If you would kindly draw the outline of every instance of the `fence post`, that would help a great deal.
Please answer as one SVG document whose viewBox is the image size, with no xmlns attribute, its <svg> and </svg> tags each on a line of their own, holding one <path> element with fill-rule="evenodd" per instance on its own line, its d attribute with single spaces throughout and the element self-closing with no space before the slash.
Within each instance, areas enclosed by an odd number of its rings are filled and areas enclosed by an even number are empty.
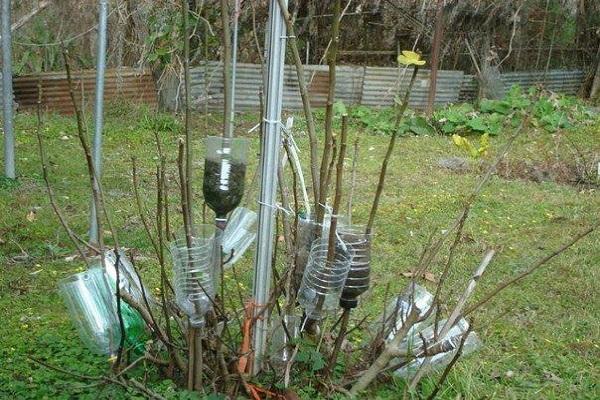
<svg viewBox="0 0 600 400">
<path fill-rule="evenodd" d="M 16 178 L 15 157 L 15 140 L 13 122 L 13 97 L 12 74 L 12 55 L 11 14 L 11 0 L 2 0 L 1 32 L 2 36 L 2 58 L 3 104 L 4 151 L 5 176 L 14 180 Z"/>
<path fill-rule="evenodd" d="M 103 123 L 104 99 L 104 87 L 106 63 L 107 30 L 108 4 L 108 0 L 99 0 L 99 13 L 98 32 L 96 78 L 95 89 L 94 124 L 94 132 L 92 153 L 95 173 L 97 181 L 101 180 L 102 158 L 102 145 Z M 90 211 L 90 230 L 89 232 L 90 242 L 95 243 L 98 241 L 98 228 L 96 216 L 97 212 L 94 202 L 92 200 Z"/>
<path fill-rule="evenodd" d="M 257 244 L 257 248 L 254 266 L 254 279 L 253 284 L 256 320 L 253 335 L 253 345 L 254 353 L 252 373 L 256 374 L 260 371 L 266 351 L 266 341 L 268 330 L 268 315 L 263 314 L 268 303 L 271 279 L 275 209 L 279 152 L 281 144 L 281 119 L 286 33 L 286 29 L 278 0 L 270 0 L 269 18 L 266 37 L 267 63 L 266 102 L 260 164 L 261 176 Z M 288 0 L 283 0 L 286 5 Z"/>
</svg>

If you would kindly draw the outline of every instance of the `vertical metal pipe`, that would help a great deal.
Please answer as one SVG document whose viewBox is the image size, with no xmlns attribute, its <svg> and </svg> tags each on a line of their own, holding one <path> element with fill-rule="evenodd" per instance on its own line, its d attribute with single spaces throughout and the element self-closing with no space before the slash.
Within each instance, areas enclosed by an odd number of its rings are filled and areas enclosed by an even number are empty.
<svg viewBox="0 0 600 400">
<path fill-rule="evenodd" d="M 229 122 L 230 124 L 229 131 L 232 137 L 233 136 L 234 128 L 235 102 L 236 79 L 237 65 L 237 54 L 238 40 L 239 22 L 239 18 L 241 10 L 241 0 L 235 0 L 234 19 L 233 35 L 232 54 L 232 60 L 231 89 L 229 93 L 230 97 L 231 111 L 231 116 Z"/>
<path fill-rule="evenodd" d="M 5 174 L 7 178 L 16 179 L 15 160 L 15 139 L 13 125 L 13 94 L 12 77 L 11 18 L 11 0 L 2 0 L 1 32 L 2 50 L 2 58 L 3 104 L 4 153 Z"/>
<path fill-rule="evenodd" d="M 281 141 L 281 119 L 286 31 L 282 13 L 277 0 L 270 0 L 270 8 L 265 47 L 267 54 L 266 106 L 264 115 L 263 134 L 260 165 L 261 175 L 257 244 L 257 249 L 254 267 L 254 280 L 253 284 L 256 315 L 262 311 L 268 301 L 271 280 L 275 211 L 274 204 L 276 200 L 277 174 L 277 166 Z M 254 329 L 253 346 L 254 351 L 253 374 L 258 373 L 264 360 L 268 327 L 268 316 L 264 314 L 261 318 L 257 318 Z M 287 6 L 287 0 L 283 1 Z"/>
<path fill-rule="evenodd" d="M 99 181 L 101 179 L 102 159 L 102 144 L 103 122 L 104 100 L 104 92 L 106 61 L 107 33 L 108 5 L 108 0 L 99 0 L 99 20 L 98 24 L 96 72 L 94 119 L 94 132 L 92 153 L 96 177 Z M 92 243 L 97 242 L 98 236 L 98 228 L 96 216 L 97 211 L 94 202 L 92 201 L 90 212 L 90 229 L 89 236 Z"/>
</svg>

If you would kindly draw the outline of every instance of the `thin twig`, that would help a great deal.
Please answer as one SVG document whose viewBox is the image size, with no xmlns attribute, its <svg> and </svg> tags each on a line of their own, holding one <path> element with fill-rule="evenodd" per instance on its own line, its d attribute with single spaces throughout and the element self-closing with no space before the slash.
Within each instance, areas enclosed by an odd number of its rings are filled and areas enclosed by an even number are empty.
<svg viewBox="0 0 600 400">
<path fill-rule="evenodd" d="M 46 156 L 41 131 L 42 126 L 41 109 L 41 97 L 42 95 L 40 82 L 38 80 L 38 98 L 37 113 L 38 123 L 36 131 L 40 161 L 42 169 L 42 174 L 45 184 L 48 197 L 51 205 L 63 228 L 74 245 L 83 261 L 89 266 L 89 261 L 83 249 L 80 245 L 80 240 L 77 235 L 73 232 L 58 205 L 55 198 L 54 193 L 50 184 L 48 173 L 48 169 Z M 86 242 L 82 242 L 90 249 L 98 253 L 100 253 L 99 249 Z"/>
<path fill-rule="evenodd" d="M 383 191 L 388 164 L 393 152 L 400 125 L 408 105 L 409 98 L 418 73 L 418 66 L 415 65 L 411 79 L 402 101 L 398 106 L 398 110 L 396 116 L 395 126 L 391 136 L 385 156 L 381 167 L 378 184 L 368 220 L 366 231 L 367 235 L 371 233 L 378 207 L 381 195 Z"/>
<path fill-rule="evenodd" d="M 321 166 L 319 178 L 320 185 L 319 190 L 318 204 L 315 205 L 316 209 L 317 223 L 322 223 L 324 218 L 328 187 L 325 183 L 328 171 L 329 158 L 331 157 L 331 152 L 333 144 L 333 124 L 336 78 L 337 53 L 339 40 L 340 17 L 341 11 L 341 0 L 334 0 L 333 21 L 331 25 L 331 47 L 328 53 L 328 80 L 329 87 L 325 115 L 325 130 L 324 149 L 321 162 Z"/>
<path fill-rule="evenodd" d="M 181 182 L 186 186 L 186 201 L 188 213 L 183 215 L 187 220 L 187 225 L 191 228 L 193 224 L 192 215 L 193 194 L 192 187 L 192 142 L 190 126 L 191 110 L 190 112 L 191 96 L 191 91 L 190 87 L 191 83 L 189 63 L 189 17 L 189 4 L 188 0 L 182 0 L 182 24 L 184 48 L 183 60 L 184 76 L 185 102 L 185 121 L 184 125 L 185 143 L 185 180 Z"/>
<path fill-rule="evenodd" d="M 223 137 L 229 138 L 233 136 L 232 121 L 232 115 L 233 103 L 236 99 L 231 99 L 232 83 L 231 63 L 232 59 L 232 51 L 229 12 L 229 7 L 228 0 L 220 0 L 221 9 L 222 30 L 223 50 L 223 69 L 224 91 L 224 110 L 223 133 Z"/>
<path fill-rule="evenodd" d="M 465 343 L 473 329 L 473 320 L 471 320 L 468 327 L 467 331 L 463 335 L 460 342 L 457 350 L 454 356 L 448 365 L 447 365 L 439 379 L 432 393 L 428 396 L 427 400 L 432 400 L 436 397 L 444 383 L 449 373 L 452 369 L 458 360 L 462 355 L 462 353 Z"/>
<path fill-rule="evenodd" d="M 292 19 L 288 11 L 284 0 L 278 0 L 280 8 L 286 24 L 288 37 L 288 42 L 292 51 L 293 60 L 295 65 L 298 84 L 300 94 L 307 126 L 307 131 L 309 139 L 310 157 L 310 168 L 313 188 L 314 202 L 318 202 L 320 198 L 319 193 L 320 183 L 318 169 L 318 143 L 313 112 L 310 101 L 303 63 L 302 63 L 298 47 L 297 40 Z"/>
<path fill-rule="evenodd" d="M 143 204 L 139 188 L 139 182 L 137 164 L 137 159 L 134 157 L 132 157 L 132 180 L 135 198 L 139 215 L 147 236 L 150 241 L 153 248 L 159 260 L 159 261 L 163 259 L 161 255 L 161 250 L 158 245 L 153 235 L 151 230 L 150 225 L 146 217 L 145 208 Z"/>
<path fill-rule="evenodd" d="M 475 304 L 466 309 L 462 316 L 466 316 L 477 310 L 488 302 L 497 295 L 497 294 L 528 276 L 560 254 L 567 250 L 600 227 L 600 223 L 597 222 L 578 234 L 556 250 L 549 254 L 541 258 L 530 266 L 530 267 L 521 273 L 500 284 Z"/>
</svg>

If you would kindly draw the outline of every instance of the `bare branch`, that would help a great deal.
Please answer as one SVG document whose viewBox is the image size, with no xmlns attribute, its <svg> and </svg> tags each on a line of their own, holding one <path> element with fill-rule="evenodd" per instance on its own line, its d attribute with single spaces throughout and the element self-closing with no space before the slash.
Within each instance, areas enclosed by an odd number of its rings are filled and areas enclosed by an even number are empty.
<svg viewBox="0 0 600 400">
<path fill-rule="evenodd" d="M 578 234 L 566 243 L 556 250 L 540 259 L 533 264 L 526 270 L 512 278 L 500 284 L 488 294 L 484 295 L 482 299 L 467 309 L 463 315 L 466 316 L 477 310 L 492 299 L 499 293 L 508 287 L 518 282 L 531 274 L 554 258 L 570 248 L 582 239 L 599 228 L 600 224 L 598 222 L 594 225 L 589 227 L 582 232 Z"/>
</svg>

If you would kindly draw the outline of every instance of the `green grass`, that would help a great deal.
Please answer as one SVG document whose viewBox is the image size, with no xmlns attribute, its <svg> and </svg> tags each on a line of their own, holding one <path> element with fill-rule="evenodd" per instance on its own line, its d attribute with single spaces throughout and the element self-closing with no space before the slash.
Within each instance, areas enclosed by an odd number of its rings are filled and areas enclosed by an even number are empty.
<svg viewBox="0 0 600 400">
<path fill-rule="evenodd" d="M 0 364 L 0 398 L 136 398 L 115 387 L 87 387 L 88 383 L 37 365 L 26 359 L 31 356 L 82 374 L 100 374 L 110 366 L 104 357 L 89 355 L 81 344 L 56 291 L 58 279 L 83 269 L 83 263 L 64 259 L 74 253 L 47 200 L 37 151 L 34 116 L 19 114 L 16 120 L 18 182 L 0 180 Z M 534 398 L 600 398 L 600 355 L 600 308 L 598 297 L 600 290 L 600 235 L 595 233 L 522 283 L 507 290 L 475 316 L 476 329 L 485 344 L 479 352 L 461 361 L 449 378 L 441 398 L 493 399 Z M 599 190 L 494 177 L 482 194 L 465 229 L 465 238 L 450 277 L 451 298 L 460 291 L 489 245 L 500 250 L 480 285 L 479 296 L 496 282 L 519 271 L 600 217 Z M 376 224 L 372 288 L 362 299 L 362 306 L 353 317 L 380 312 L 387 286 L 392 294 L 401 290 L 408 281 L 400 274 L 412 268 L 432 231 L 446 228 L 460 207 L 461 201 L 478 180 L 478 173 L 454 173 L 437 167 L 438 158 L 459 154 L 448 137 L 405 137 L 397 142 Z M 167 153 L 171 178 L 175 177 L 176 142 L 182 125 L 168 116 L 155 117 L 151 111 L 117 104 L 108 110 L 104 142 L 104 189 L 122 246 L 136 249 L 143 275 L 153 288 L 158 273 L 135 206 L 131 181 L 131 156 L 138 158 L 143 196 L 151 208 L 153 203 L 156 155 L 153 129 L 161 129 L 160 136 Z M 74 230 L 82 234 L 86 232 L 89 198 L 84 160 L 77 141 L 73 118 L 48 116 L 43 127 L 53 189 Z M 600 154 L 600 121 L 591 125 L 555 134 L 530 130 L 521 136 L 509 158 L 516 161 L 543 162 L 574 159 L 565 135 L 590 154 Z M 355 221 L 366 222 L 387 139 L 354 127 L 350 135 L 361 134 L 360 155 L 353 215 Z M 200 115 L 193 122 L 195 161 L 195 202 L 200 205 L 203 148 L 201 137 L 219 132 L 220 121 L 215 115 L 207 122 Z M 371 389 L 371 397 L 397 399 L 403 391 L 403 382 L 392 378 Z M 175 390 L 173 382 L 158 380 L 152 387 L 169 398 L 192 398 L 191 394 Z M 257 165 L 258 139 L 255 132 L 251 137 L 249 178 L 253 175 Z M 246 280 L 246 294 L 250 296 L 252 255 L 246 255 L 240 266 Z M 239 132 L 244 132 L 258 121 L 257 115 L 243 115 Z M 304 158 L 308 156 L 307 139 L 301 131 L 295 136 Z M 509 131 L 492 139 L 492 154 L 499 149 L 506 140 Z M 246 200 L 251 208 L 256 208 L 257 187 L 253 187 Z M 429 392 L 436 377 L 423 381 L 423 392 Z M 172 204 L 178 198 L 173 189 Z M 302 390 L 309 397 L 309 387 Z"/>
</svg>

